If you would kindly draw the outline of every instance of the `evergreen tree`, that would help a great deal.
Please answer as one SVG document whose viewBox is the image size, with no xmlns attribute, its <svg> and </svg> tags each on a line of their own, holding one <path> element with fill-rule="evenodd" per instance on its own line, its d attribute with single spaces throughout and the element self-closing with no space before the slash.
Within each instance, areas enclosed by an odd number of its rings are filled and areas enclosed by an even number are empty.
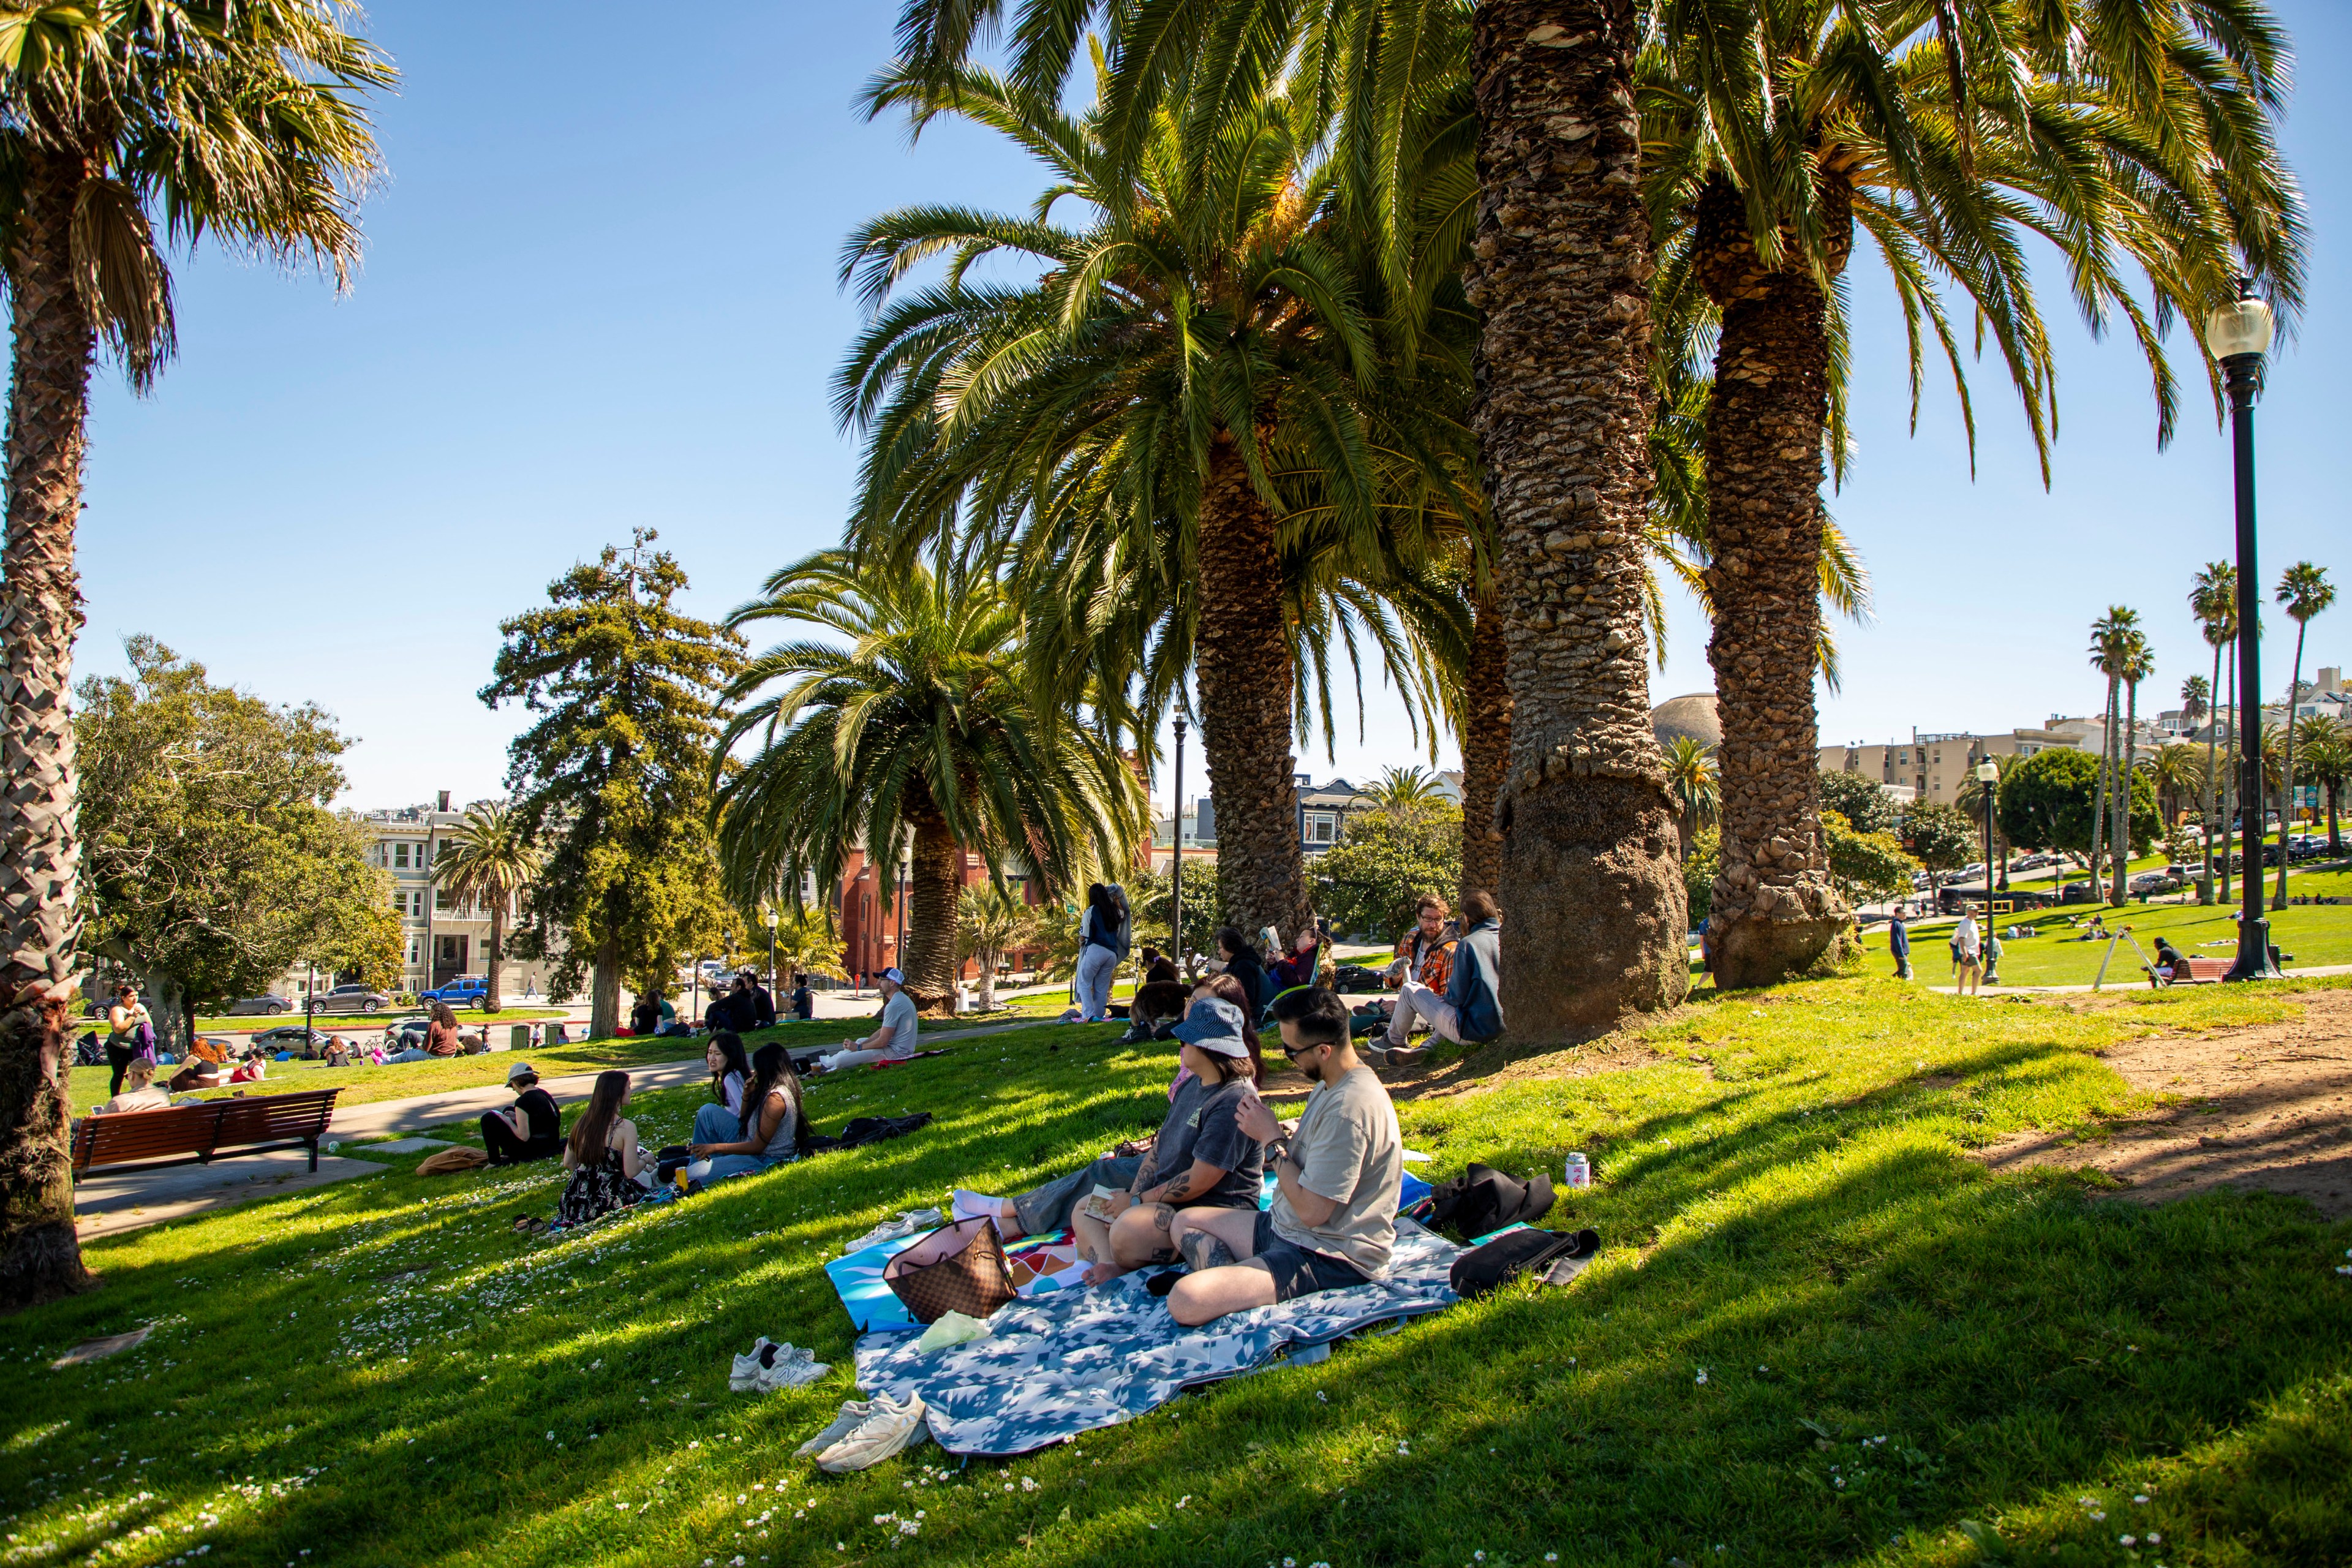
<svg viewBox="0 0 2352 1568">
<path fill-rule="evenodd" d="M 488 706 L 517 700 L 541 718 L 509 748 L 516 832 L 546 850 L 541 874 L 526 888 L 513 946 L 518 956 L 554 956 L 550 989 L 555 995 L 580 990 L 584 970 L 591 974 L 592 1036 L 607 1037 L 617 1027 L 624 973 L 639 991 L 667 985 L 687 953 L 713 948 L 729 916 L 709 827 L 713 765 L 721 721 L 712 700 L 742 665 L 740 639 L 726 628 L 686 616 L 673 606 L 688 578 L 672 555 L 649 549 L 657 534 L 641 528 L 626 551 L 610 546 L 549 585 L 550 605 L 506 620 L 492 681 L 478 694 Z"/>
</svg>

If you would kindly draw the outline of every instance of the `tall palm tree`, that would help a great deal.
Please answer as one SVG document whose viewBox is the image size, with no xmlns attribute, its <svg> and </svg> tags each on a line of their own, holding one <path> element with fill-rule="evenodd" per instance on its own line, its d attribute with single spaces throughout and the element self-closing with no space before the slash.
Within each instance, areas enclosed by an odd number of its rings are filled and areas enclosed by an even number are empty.
<svg viewBox="0 0 2352 1568">
<path fill-rule="evenodd" d="M 519 896 L 544 861 L 544 852 L 528 834 L 522 820 L 505 802 L 487 802 L 468 809 L 463 820 L 450 831 L 446 848 L 433 868 L 436 884 L 458 901 L 483 904 L 488 910 L 490 931 L 485 963 L 486 988 L 483 1009 L 494 1013 L 502 1010 L 501 976 L 506 932 Z"/>
<path fill-rule="evenodd" d="M 2222 683 L 2223 648 L 2233 646 L 2236 635 L 2235 568 L 2231 563 L 2214 561 L 2195 574 L 2188 601 L 2193 616 L 2199 621 L 2201 636 L 2213 651 L 2209 693 L 2219 696 Z M 2215 898 L 2214 837 L 2221 816 L 2221 783 L 2218 750 L 2221 735 L 2221 715 L 2215 710 L 2210 722 L 2203 805 L 2204 872 L 2200 889 L 2200 903 L 2211 904 Z M 2221 900 L 2228 901 L 2229 864 L 2226 848 L 2221 861 Z"/>
<path fill-rule="evenodd" d="M 90 375 L 102 343 L 135 390 L 145 390 L 175 347 L 170 275 L 156 232 L 191 245 L 207 234 L 235 252 L 281 260 L 315 259 L 343 280 L 360 250 L 355 205 L 379 164 L 362 96 L 395 79 L 389 60 L 344 27 L 345 9 L 323 0 L 230 5 L 220 0 L 16 8 L 0 15 L 0 265 L 5 272 L 15 338 L 8 423 L 5 595 L 0 595 L 0 787 L 11 804 L 0 870 L 0 1103 L 16 1108 L 0 1135 L 0 1308 L 76 1288 L 85 1279 L 72 1230 L 66 1103 L 58 1068 L 68 1045 L 64 1005 L 75 984 L 80 921 L 70 703 L 72 644 L 81 621 L 75 563 Z"/>
<path fill-rule="evenodd" d="M 2111 312 L 2129 320 L 2158 383 L 2160 439 L 2173 424 L 2173 384 L 2156 328 L 2169 314 L 2200 312 L 2232 289 L 2242 253 L 2287 299 L 2299 297 L 2302 258 L 2293 188 L 2258 119 L 2254 142 L 2215 137 L 2200 99 L 2247 92 L 2274 110 L 2283 53 L 2263 36 L 2226 61 L 2227 86 L 2160 68 L 2169 91 L 2139 98 L 2137 76 L 2071 38 L 2061 54 L 2031 7 L 1820 4 L 1820 0 L 1662 0 L 1639 68 L 1648 199 L 1659 240 L 1661 317 L 1706 309 L 1720 319 L 1705 449 L 1715 634 L 1709 646 L 1723 720 L 1724 851 L 1709 921 L 1719 982 L 1756 984 L 1808 968 L 1849 924 L 1827 879 L 1812 763 L 1823 455 L 1843 452 L 1844 319 L 1835 294 L 1859 226 L 1892 272 L 1918 382 L 1924 328 L 1942 344 L 1967 411 L 1961 353 L 1940 300 L 1947 287 L 1966 295 L 2021 396 L 2044 459 L 2054 368 L 2023 245 L 2035 233 L 2055 241 L 2094 331 Z M 2206 167 L 2218 159 L 2272 204 L 2236 226 L 2231 194 Z"/>
<path fill-rule="evenodd" d="M 2106 848 L 2108 821 L 2114 800 L 2113 779 L 2114 760 L 2117 753 L 2118 695 L 2127 655 L 2127 640 L 2137 625 L 2137 613 L 2126 606 L 2116 605 L 2092 626 L 2092 637 L 2088 650 L 2091 665 L 2107 678 L 2101 729 L 2102 748 L 2096 776 L 2091 845 L 2090 868 L 2095 890 L 2101 880 Z"/>
<path fill-rule="evenodd" d="M 2121 638 L 2118 672 L 2126 696 L 2122 729 L 2116 742 L 2119 764 L 2116 773 L 2114 868 L 2110 901 L 2120 906 L 2125 900 L 2132 838 L 2132 784 L 2137 771 L 2137 688 L 2154 672 L 2154 652 L 2146 636 L 2135 625 Z"/>
<path fill-rule="evenodd" d="M 720 863 L 731 894 L 743 901 L 782 896 L 797 910 L 805 875 L 820 888 L 837 888 L 850 851 L 863 847 L 869 862 L 894 865 L 911 843 L 908 931 L 899 966 L 920 1006 L 950 1005 L 959 967 L 958 910 L 965 854 L 979 855 L 994 880 L 1012 864 L 1049 891 L 1129 862 L 1148 818 L 1139 775 L 1087 714 L 1039 710 L 1032 700 L 1019 616 L 995 577 L 955 564 L 890 566 L 828 549 L 781 569 L 729 619 L 731 627 L 772 621 L 833 632 L 848 645 L 804 638 L 778 645 L 752 660 L 724 695 L 737 707 L 719 750 L 725 758 L 738 742 L 757 737 L 757 748 L 718 782 L 715 807 Z"/>
<path fill-rule="evenodd" d="M 2306 715 L 2299 723 L 2303 773 L 2323 790 L 2326 803 L 2330 855 L 2341 855 L 2342 847 L 2338 816 L 2338 795 L 2352 776 L 2352 735 L 2340 723 L 2324 714 Z"/>
<path fill-rule="evenodd" d="M 2284 738 L 2284 780 L 2281 816 L 2282 852 L 2273 903 L 2273 909 L 2286 906 L 2288 867 L 2284 847 L 2292 816 L 2297 700 L 2301 685 L 2300 671 L 2308 621 L 2332 605 L 2337 593 L 2322 568 L 2305 560 L 2285 569 L 2275 590 L 2276 600 L 2298 626 Z"/>
<path fill-rule="evenodd" d="M 1157 116 L 1141 162 L 1123 169 L 1104 144 L 1101 107 L 1077 115 L 968 68 L 940 82 L 902 68 L 876 83 L 870 106 L 908 109 L 919 128 L 941 115 L 968 119 L 1016 141 L 1047 166 L 1053 184 L 1032 216 L 927 206 L 884 215 L 852 237 L 844 269 L 877 314 L 839 375 L 838 406 L 869 438 L 853 537 L 902 555 L 962 520 L 974 558 L 1009 550 L 1016 587 L 1060 652 L 1044 672 L 1104 673 L 1100 660 L 1123 651 L 1152 693 L 1179 689 L 1189 663 L 1218 820 L 1220 897 L 1229 920 L 1290 930 L 1310 917 L 1292 763 L 1295 689 L 1305 678 L 1293 637 L 1330 609 L 1329 596 L 1286 597 L 1304 582 L 1329 583 L 1332 553 L 1382 554 L 1369 391 L 1378 350 L 1312 103 L 1266 94 L 1223 125 L 1215 158 L 1187 163 L 1172 116 Z M 1037 272 L 1027 286 L 978 285 L 965 275 L 985 258 L 1019 260 Z M 1318 512 L 1290 515 L 1285 475 L 1311 470 Z M 908 269 L 940 255 L 951 258 L 945 283 L 901 291 Z M 1319 530 L 1329 547 L 1313 556 L 1289 547 Z M 1064 635 L 1047 625 L 1056 605 L 1076 623 Z"/>
<path fill-rule="evenodd" d="M 1711 749 L 1693 736 L 1679 735 L 1665 747 L 1664 757 L 1669 789 L 1678 806 L 1677 830 L 1682 858 L 1687 861 L 1697 830 L 1717 820 L 1721 796 L 1719 777 Z"/>
<path fill-rule="evenodd" d="M 2183 720 L 2189 731 L 2192 732 L 2211 710 L 2211 691 L 2210 683 L 2205 676 L 2192 674 L 2183 683 L 2180 692 Z"/>
</svg>

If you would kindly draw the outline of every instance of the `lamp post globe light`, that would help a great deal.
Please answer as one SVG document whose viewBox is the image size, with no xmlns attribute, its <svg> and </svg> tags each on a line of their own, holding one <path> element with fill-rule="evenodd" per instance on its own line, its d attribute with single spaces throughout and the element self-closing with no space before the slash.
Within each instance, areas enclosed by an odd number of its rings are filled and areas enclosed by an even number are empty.
<svg viewBox="0 0 2352 1568">
<path fill-rule="evenodd" d="M 1991 922 L 1993 881 L 1992 854 L 1994 793 L 2000 776 L 1998 768 L 1988 752 L 1977 766 L 1973 773 L 1979 784 L 1984 814 L 1984 927 L 1981 938 L 1981 948 L 1986 957 L 1987 964 L 1982 984 L 2000 984 Z"/>
<path fill-rule="evenodd" d="M 2262 754 L 2261 688 L 2258 661 L 2260 598 L 2257 558 L 2253 415 L 2274 326 L 2270 310 L 2255 294 L 2251 279 L 2241 279 L 2238 299 L 2211 311 L 2207 321 L 2207 344 L 2223 370 L 2231 407 L 2235 510 L 2240 719 L 2239 841 L 2243 867 L 2237 958 L 2223 978 L 2231 982 L 2276 977 L 2263 904 L 2261 847 L 2264 794 Z"/>
</svg>

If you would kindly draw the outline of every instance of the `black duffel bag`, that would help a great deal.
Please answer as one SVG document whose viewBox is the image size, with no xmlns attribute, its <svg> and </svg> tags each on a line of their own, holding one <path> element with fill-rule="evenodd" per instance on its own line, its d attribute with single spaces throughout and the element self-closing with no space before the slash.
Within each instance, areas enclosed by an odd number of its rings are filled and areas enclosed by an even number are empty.
<svg viewBox="0 0 2352 1568">
<path fill-rule="evenodd" d="M 1589 1228 L 1569 1234 L 1530 1229 L 1514 1230 L 1467 1251 L 1454 1261 L 1449 1281 L 1456 1295 L 1471 1300 L 1486 1295 L 1523 1275 L 1533 1274 L 1541 1284 L 1556 1287 L 1568 1285 L 1582 1271 L 1600 1245 L 1597 1232 Z"/>
</svg>

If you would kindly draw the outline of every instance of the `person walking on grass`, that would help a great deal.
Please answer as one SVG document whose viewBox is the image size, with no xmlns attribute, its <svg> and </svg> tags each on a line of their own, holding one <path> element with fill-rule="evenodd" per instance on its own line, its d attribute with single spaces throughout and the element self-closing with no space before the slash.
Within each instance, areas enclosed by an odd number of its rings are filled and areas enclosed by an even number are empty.
<svg viewBox="0 0 2352 1568">
<path fill-rule="evenodd" d="M 1477 1044 L 1494 1039 L 1503 1032 L 1503 1018 L 1497 993 L 1499 979 L 1499 915 L 1492 897 L 1482 889 L 1466 894 L 1463 906 L 1464 933 L 1454 944 L 1446 990 L 1442 995 L 1429 986 L 1408 980 L 1401 990 L 1381 1046 L 1374 1052 L 1374 1065 L 1384 1065 L 1407 1047 L 1413 1025 L 1419 1020 L 1442 1038 L 1456 1043 Z"/>
<path fill-rule="evenodd" d="M 1193 1271 L 1175 1282 L 1167 1298 L 1170 1313 L 1181 1326 L 1199 1326 L 1233 1312 L 1376 1280 L 1389 1272 L 1402 1177 L 1402 1143 L 1398 1120 L 1384 1088 L 1351 1047 L 1349 1011 L 1339 994 L 1318 988 L 1286 994 L 1275 1007 L 1283 1052 L 1314 1084 L 1294 1134 L 1285 1137 L 1272 1110 L 1253 1092 L 1236 1115 L 1240 1131 L 1262 1143 L 1278 1180 L 1271 1208 L 1194 1208 L 1180 1211 L 1171 1227 L 1171 1244 Z"/>
<path fill-rule="evenodd" d="M 826 1072 L 883 1061 L 898 1061 L 913 1058 L 917 1047 L 918 1022 L 914 1002 L 905 990 L 903 973 L 898 967 L 889 967 L 877 979 L 884 1000 L 881 1026 L 866 1037 L 845 1040 L 841 1049 L 821 1059 L 820 1064 Z"/>
<path fill-rule="evenodd" d="M 1912 978 L 1910 962 L 1910 943 L 1907 925 L 1899 905 L 1890 921 L 1888 939 L 1889 950 L 1895 963 L 1894 978 L 1906 980 Z"/>
<path fill-rule="evenodd" d="M 1978 994 L 1982 971 L 1981 936 L 1972 910 L 1965 910 L 1951 940 L 1950 949 L 1958 980 L 1957 994 L 1962 995 Z"/>
</svg>

